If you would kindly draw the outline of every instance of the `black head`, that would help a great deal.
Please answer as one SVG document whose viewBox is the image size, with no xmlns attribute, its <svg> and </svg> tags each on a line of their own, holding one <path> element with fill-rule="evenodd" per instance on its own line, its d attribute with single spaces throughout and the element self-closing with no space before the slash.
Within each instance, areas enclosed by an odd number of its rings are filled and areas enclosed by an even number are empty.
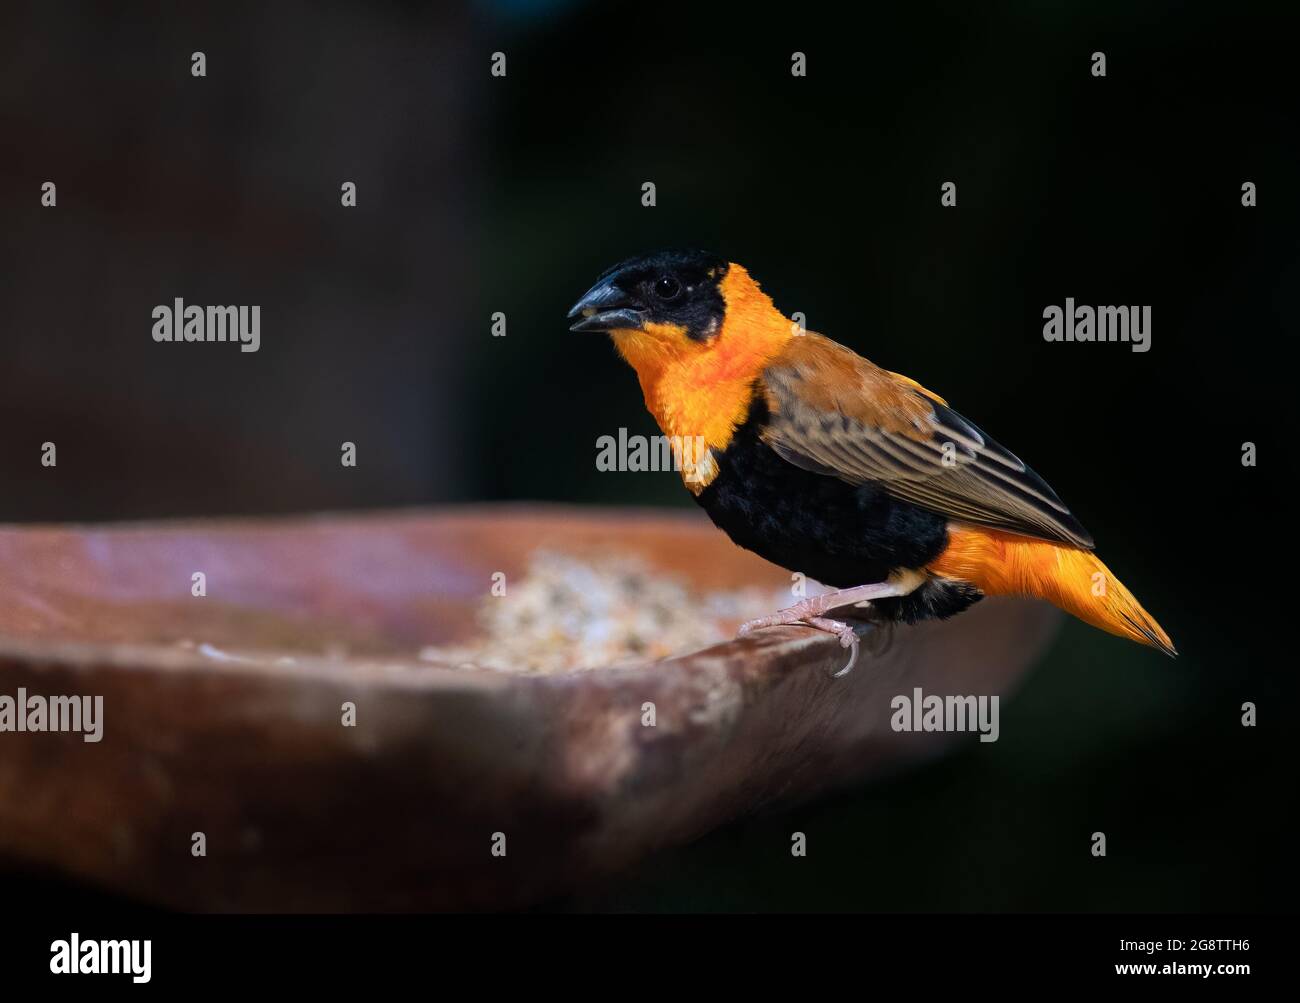
<svg viewBox="0 0 1300 1003">
<path fill-rule="evenodd" d="M 682 329 L 686 337 L 694 341 L 706 341 L 720 330 L 726 307 L 719 286 L 729 266 L 725 259 L 703 251 L 664 251 L 627 260 L 606 271 L 569 312 L 569 318 L 582 317 L 570 327 L 574 331 L 642 330 L 649 324 L 673 325 Z"/>
</svg>

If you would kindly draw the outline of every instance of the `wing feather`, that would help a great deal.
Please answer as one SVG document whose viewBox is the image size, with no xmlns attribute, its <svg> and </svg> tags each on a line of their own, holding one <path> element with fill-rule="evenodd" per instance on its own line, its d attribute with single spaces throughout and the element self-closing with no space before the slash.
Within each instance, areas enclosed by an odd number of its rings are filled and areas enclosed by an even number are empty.
<svg viewBox="0 0 1300 1003">
<path fill-rule="evenodd" d="M 764 372 L 762 379 L 770 415 L 762 438 L 788 462 L 851 483 L 876 483 L 896 497 L 955 519 L 1091 549 L 1093 539 L 1042 478 L 1017 457 L 917 383 L 880 368 L 830 340 L 810 333 L 797 338 Z"/>
</svg>

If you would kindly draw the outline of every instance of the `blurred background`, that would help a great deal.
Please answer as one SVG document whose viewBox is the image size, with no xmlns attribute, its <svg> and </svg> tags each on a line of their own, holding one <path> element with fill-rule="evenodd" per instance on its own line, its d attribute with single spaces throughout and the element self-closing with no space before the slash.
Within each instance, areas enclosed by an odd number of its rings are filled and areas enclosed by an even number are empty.
<svg viewBox="0 0 1300 1003">
<path fill-rule="evenodd" d="M 1023 690 L 1003 706 L 1002 737 L 893 780 L 731 827 L 547 909 L 990 911 L 1282 911 L 1296 907 L 1295 660 L 1284 632 L 1292 505 L 1281 505 L 1290 433 L 1300 165 L 1293 16 L 1235 4 L 1229 17 L 1166 4 L 910 4 L 855 13 L 844 7 L 501 1 L 496 2 L 161 5 L 8 3 L 0 13 L 0 465 L 2 521 L 126 520 L 519 500 L 691 507 L 675 474 L 597 473 L 594 443 L 603 434 L 656 432 L 631 373 L 604 338 L 568 334 L 565 311 L 608 264 L 667 246 L 705 246 L 747 266 L 785 312 L 938 392 L 1041 472 L 1097 538 L 1101 554 L 1172 634 L 1184 656 L 1174 663 L 1070 621 Z M 153 343 L 151 309 L 178 296 L 193 304 L 260 304 L 262 349 Z M 1043 308 L 1077 302 L 1152 306 L 1152 349 L 1043 342 Z M 802 868 L 781 867 L 793 828 L 816 834 Z M 18 891 L 104 901 L 33 875 Z M 1109 834 L 1105 862 L 1086 852 L 1095 830 Z M 1258 704 L 1259 727 L 1240 727 L 1242 702 Z M 942 182 L 957 183 L 958 208 L 940 207 Z M 340 466 L 341 442 L 357 443 L 357 468 Z M 1241 207 L 1242 182 L 1258 185 L 1258 208 Z M 58 467 L 40 466 L 42 442 L 57 443 Z M 40 206 L 42 182 L 57 183 L 57 208 Z M 340 207 L 343 182 L 357 184 L 357 208 Z M 1258 467 L 1241 466 L 1245 441 L 1257 443 Z M 506 313 L 507 337 L 491 336 L 491 314 Z M 193 51 L 206 55 L 207 77 L 190 76 Z M 794 51 L 806 53 L 807 77 L 790 75 Z M 1090 75 L 1095 50 L 1106 53 L 1107 77 Z M 506 77 L 490 75 L 492 52 L 506 54 Z M 657 206 L 640 204 L 645 181 L 657 185 Z"/>
</svg>

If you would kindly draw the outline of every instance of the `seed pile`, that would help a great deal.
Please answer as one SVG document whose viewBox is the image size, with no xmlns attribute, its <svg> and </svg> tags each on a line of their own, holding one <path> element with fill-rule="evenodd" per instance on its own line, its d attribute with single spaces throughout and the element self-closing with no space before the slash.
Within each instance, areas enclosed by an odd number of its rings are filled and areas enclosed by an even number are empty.
<svg viewBox="0 0 1300 1003">
<path fill-rule="evenodd" d="M 652 661 L 731 639 L 739 622 L 792 603 L 788 590 L 752 587 L 731 591 L 697 591 L 688 583 L 650 568 L 642 560 L 624 555 L 591 560 L 539 550 L 522 579 L 509 581 L 504 596 L 485 598 L 478 614 L 484 635 L 468 645 L 426 648 L 420 654 L 421 660 L 506 672 L 546 674 Z"/>
</svg>

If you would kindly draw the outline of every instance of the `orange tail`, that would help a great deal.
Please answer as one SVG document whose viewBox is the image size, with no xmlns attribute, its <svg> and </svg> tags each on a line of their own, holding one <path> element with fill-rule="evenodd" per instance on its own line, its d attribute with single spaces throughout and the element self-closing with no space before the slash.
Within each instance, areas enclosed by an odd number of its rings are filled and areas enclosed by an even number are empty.
<svg viewBox="0 0 1300 1003">
<path fill-rule="evenodd" d="M 990 595 L 1008 594 L 1040 597 L 1095 627 L 1159 649 L 1172 656 L 1177 654 L 1169 637 L 1126 588 L 1092 552 L 987 528 L 955 523 L 950 526 L 950 545 L 927 569 L 938 575 L 968 582 Z"/>
</svg>

